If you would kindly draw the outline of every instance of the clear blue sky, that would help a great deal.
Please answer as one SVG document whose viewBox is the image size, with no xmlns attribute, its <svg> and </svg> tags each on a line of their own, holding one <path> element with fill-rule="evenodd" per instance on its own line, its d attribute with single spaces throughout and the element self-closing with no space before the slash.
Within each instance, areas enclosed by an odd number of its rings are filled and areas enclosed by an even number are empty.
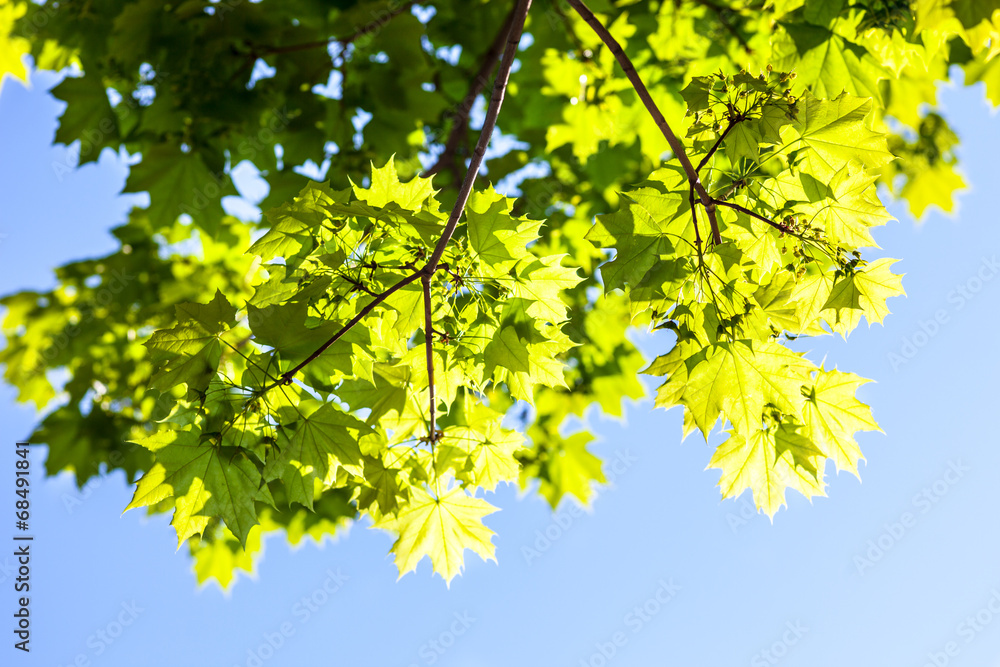
<svg viewBox="0 0 1000 667">
<path fill-rule="evenodd" d="M 506 487 L 488 499 L 503 510 L 489 517 L 500 564 L 484 563 L 469 553 L 467 571 L 447 589 L 426 563 L 397 583 L 386 534 L 357 525 L 335 542 L 293 550 L 278 536 L 268 541 L 255 578 L 241 577 L 228 595 L 213 585 L 198 589 L 185 548 L 177 552 L 168 515 L 120 514 L 132 491 L 119 473 L 79 494 L 68 474 L 34 484 L 33 652 L 26 657 L 12 649 L 12 549 L 0 548 L 0 630 L 3 665 L 64 665 L 226 667 L 325 665 L 404 667 L 412 665 L 509 666 L 781 665 L 811 667 L 926 665 L 995 666 L 999 662 L 1000 600 L 1000 448 L 997 443 L 1000 278 L 977 282 L 1000 251 L 995 163 L 1000 147 L 1000 126 L 977 88 L 943 90 L 945 113 L 964 139 L 959 155 L 969 184 L 956 219 L 934 213 L 919 227 L 899 205 L 889 208 L 900 219 L 875 235 L 886 255 L 899 258 L 908 298 L 894 299 L 885 327 L 860 328 L 849 339 L 810 339 L 813 358 L 876 380 L 862 390 L 886 434 L 862 434 L 864 482 L 830 471 L 829 497 L 809 503 L 796 494 L 774 520 L 748 513 L 749 496 L 720 503 L 716 472 L 704 470 L 712 450 L 695 437 L 680 443 L 680 412 L 653 411 L 648 403 L 629 406 L 625 423 L 591 416 L 600 455 L 631 461 L 588 513 L 561 512 L 561 527 L 541 498 Z M 98 164 L 58 176 L 67 149 L 50 145 L 61 106 L 46 92 L 55 79 L 36 76 L 31 90 L 7 80 L 0 101 L 0 292 L 49 287 L 57 264 L 114 249 L 106 230 L 122 221 L 129 202 L 118 196 L 127 168 L 108 151 Z M 0 389 L 0 515 L 12 502 L 13 443 L 28 434 L 38 418 L 4 387 Z M 888 355 L 901 354 L 906 340 L 914 345 L 912 358 L 894 368 Z M 920 332 L 941 310 L 946 320 L 930 337 Z M 869 541 L 890 547 L 866 565 Z M 341 575 L 336 593 L 322 591 L 330 572 Z M 45 452 L 39 448 L 32 463 L 40 473 Z M 523 547 L 538 548 L 538 558 L 527 558 Z M 653 352 L 658 342 L 644 337 L 642 344 Z M 547 530 L 555 539 L 536 543 Z"/>
</svg>

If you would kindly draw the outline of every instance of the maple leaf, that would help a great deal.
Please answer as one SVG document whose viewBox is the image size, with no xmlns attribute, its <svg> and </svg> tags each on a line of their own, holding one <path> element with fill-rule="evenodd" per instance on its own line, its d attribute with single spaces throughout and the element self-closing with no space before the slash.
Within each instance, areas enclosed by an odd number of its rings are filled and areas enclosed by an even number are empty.
<svg viewBox="0 0 1000 667">
<path fill-rule="evenodd" d="M 361 437 L 375 433 L 369 426 L 328 402 L 309 412 L 309 404 L 300 404 L 298 408 L 302 417 L 297 423 L 293 423 L 294 429 L 289 435 L 282 429 L 281 455 L 274 460 L 275 471 L 266 475 L 271 479 L 280 477 L 290 492 L 290 499 L 312 509 L 314 485 L 317 481 L 324 485 L 331 485 L 331 477 L 339 465 L 361 474 L 362 453 L 358 443 Z"/>
<path fill-rule="evenodd" d="M 203 533 L 212 516 L 220 516 L 244 548 L 251 528 L 258 523 L 255 502 L 259 499 L 271 502 L 270 494 L 258 469 L 240 448 L 222 447 L 201 441 L 201 433 L 193 430 L 158 431 L 135 442 L 156 454 L 156 463 L 139 481 L 128 509 L 153 505 L 170 498 L 176 507 L 172 523 L 178 535 L 178 548 L 190 536 Z"/>
<path fill-rule="evenodd" d="M 895 158 L 888 149 L 885 135 L 870 129 L 866 121 L 872 109 L 872 100 L 855 97 L 845 92 L 830 100 L 821 100 L 807 91 L 798 103 L 799 109 L 796 122 L 791 126 L 798 133 L 800 142 L 810 149 L 803 159 L 803 167 L 816 178 L 823 180 L 833 177 L 846 164 L 856 159 L 867 169 L 879 169 Z"/>
<path fill-rule="evenodd" d="M 485 560 L 495 560 L 495 548 L 491 540 L 494 533 L 483 525 L 482 519 L 498 509 L 485 501 L 471 496 L 459 487 L 436 494 L 414 486 L 408 504 L 394 516 L 387 515 L 373 525 L 399 535 L 392 547 L 400 577 L 413 570 L 425 556 L 429 556 L 434 570 L 449 584 L 464 569 L 464 551 L 469 548 Z"/>
<path fill-rule="evenodd" d="M 855 393 L 867 380 L 851 373 L 845 373 L 835 369 L 830 371 L 820 370 L 814 384 L 807 389 L 807 397 L 802 413 L 807 437 L 821 448 L 835 463 L 838 470 L 847 470 L 858 477 L 857 462 L 865 459 L 853 436 L 856 431 L 881 431 L 871 414 L 871 409 L 856 398 Z"/>
<path fill-rule="evenodd" d="M 879 201 L 875 184 L 878 174 L 852 169 L 850 165 L 845 165 L 832 178 L 829 184 L 832 197 L 800 208 L 806 215 L 812 215 L 815 222 L 822 225 L 830 242 L 843 244 L 854 248 L 878 247 L 870 233 L 870 227 L 883 225 L 894 219 Z"/>
<path fill-rule="evenodd" d="M 798 414 L 804 399 L 801 393 L 802 384 L 809 380 L 809 374 L 815 367 L 810 361 L 777 343 L 742 340 L 731 343 L 721 342 L 707 348 L 704 353 L 688 362 L 692 367 L 688 373 L 681 400 L 697 426 L 706 436 L 720 417 L 725 417 L 738 433 L 751 433 L 758 429 L 765 404 L 772 404 L 788 414 Z"/>
<path fill-rule="evenodd" d="M 532 255 L 527 246 L 538 238 L 538 232 L 542 222 L 512 216 L 513 200 L 503 196 L 491 189 L 483 192 L 472 192 L 466 211 L 466 220 L 470 245 L 475 254 L 483 263 L 493 277 L 503 276 L 518 263 Z"/>
<path fill-rule="evenodd" d="M 500 482 L 511 482 L 517 480 L 520 467 L 513 453 L 523 445 L 524 438 L 520 433 L 502 428 L 498 420 L 490 420 L 481 425 L 471 426 L 457 426 L 447 428 L 438 445 L 438 450 L 444 450 L 441 456 L 445 460 L 444 469 L 450 466 L 455 469 L 457 479 L 493 492 Z"/>
<path fill-rule="evenodd" d="M 836 321 L 844 326 L 849 331 L 856 327 L 863 314 L 870 323 L 882 323 L 889 312 L 885 302 L 890 297 L 906 295 L 902 288 L 902 276 L 891 273 L 890 268 L 898 259 L 880 258 L 863 269 L 855 271 L 835 281 L 823 309 L 835 310 Z"/>
<path fill-rule="evenodd" d="M 724 498 L 736 497 L 746 489 L 751 489 L 755 505 L 771 518 L 786 501 L 786 489 L 793 488 L 808 498 L 825 495 L 821 471 L 817 472 L 818 463 L 813 462 L 805 466 L 795 464 L 795 457 L 821 458 L 822 454 L 805 438 L 783 427 L 766 430 L 758 428 L 750 432 L 748 436 L 733 434 L 717 448 L 708 466 L 722 471 L 718 485 Z"/>
<path fill-rule="evenodd" d="M 672 228 L 673 215 L 684 201 L 678 193 L 664 193 L 652 188 L 643 188 L 625 193 L 620 209 L 614 213 L 597 216 L 595 224 L 584 236 L 598 247 L 614 247 L 616 251 L 615 259 L 602 265 L 601 272 L 606 291 L 637 284 L 661 254 L 666 256 L 674 251 L 673 237 L 678 231 Z"/>
</svg>

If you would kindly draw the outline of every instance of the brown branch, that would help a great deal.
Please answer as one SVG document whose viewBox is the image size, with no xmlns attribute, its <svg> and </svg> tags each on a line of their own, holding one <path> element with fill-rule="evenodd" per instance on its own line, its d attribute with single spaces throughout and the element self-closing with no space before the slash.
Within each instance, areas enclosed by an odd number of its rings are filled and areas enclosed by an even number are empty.
<svg viewBox="0 0 1000 667">
<path fill-rule="evenodd" d="M 304 360 L 288 371 L 282 374 L 278 380 L 263 389 L 267 391 L 281 384 L 288 384 L 299 371 L 318 357 L 369 314 L 390 295 L 419 278 L 425 283 L 425 295 L 429 294 L 429 281 L 438 268 L 446 246 L 452 237 L 466 205 L 492 135 L 505 94 L 513 61 L 521 36 L 531 0 L 519 0 L 501 64 L 495 81 L 491 102 L 468 170 L 448 222 L 430 258 L 421 270 L 416 270 L 380 293 L 329 339 Z M 432 351 L 428 341 L 428 359 L 432 402 L 434 397 L 433 380 L 433 362 Z M 429 299 L 425 297 L 425 317 L 428 340 L 432 336 L 429 317 Z M 431 412 L 433 422 L 433 409 L 432 405 Z"/>
<path fill-rule="evenodd" d="M 422 274 L 418 272 L 409 275 L 400 280 L 379 294 L 329 339 L 303 361 L 288 371 L 282 374 L 278 381 L 265 387 L 262 391 L 267 391 L 281 384 L 288 384 L 299 371 L 318 357 L 341 338 L 388 297 L 403 287 L 417 279 Z"/>
<path fill-rule="evenodd" d="M 693 187 L 689 187 L 689 204 L 692 216 L 695 235 L 696 245 L 699 255 L 701 252 L 701 240 L 697 217 Z"/>
<path fill-rule="evenodd" d="M 791 228 L 774 221 L 751 210 L 738 204 L 720 200 L 716 200 L 716 204 L 734 209 L 757 219 L 786 234 L 797 236 Z"/>
<path fill-rule="evenodd" d="M 674 133 L 654 101 L 631 61 L 615 38 L 609 31 L 581 0 L 566 0 L 573 7 L 602 40 L 617 60 L 656 124 L 664 136 L 688 177 L 691 184 L 706 210 L 712 229 L 713 241 L 716 245 L 721 243 L 721 238 L 716 217 L 715 201 L 708 194 L 687 154 L 684 146 Z"/>
<path fill-rule="evenodd" d="M 492 97 L 481 132 L 456 202 L 446 227 L 431 257 L 421 273 L 431 275 L 435 272 L 447 245 L 453 234 L 471 193 L 472 188 L 479 171 L 502 105 L 512 65 L 521 36 L 528 11 L 531 5 L 531 0 L 519 0 L 500 65 L 494 84 Z"/>
<path fill-rule="evenodd" d="M 493 42 L 484 54 L 479 70 L 470 84 L 467 94 L 459 104 L 453 120 L 453 126 L 446 141 L 444 149 L 434 164 L 420 175 L 425 178 L 432 176 L 445 168 L 454 168 L 456 152 L 468 131 L 469 115 L 476 100 L 489 82 L 489 77 L 502 53 L 517 11 L 516 5 L 508 15 Z"/>
<path fill-rule="evenodd" d="M 407 11 L 415 4 L 417 0 L 410 0 L 393 9 L 388 11 L 383 15 L 356 30 L 353 34 L 341 38 L 335 37 L 303 43 L 276 47 L 270 47 L 260 51 L 251 51 L 255 58 L 260 56 L 282 54 L 326 46 L 334 42 L 339 42 L 345 46 L 352 43 L 362 37 L 377 31 L 395 17 Z"/>
<path fill-rule="evenodd" d="M 432 446 L 437 439 L 436 416 L 436 403 L 433 352 L 433 326 L 430 275 L 422 275 L 422 281 L 425 321 L 425 340 L 426 362 L 428 377 L 429 401 L 429 440 Z"/>
<path fill-rule="evenodd" d="M 744 119 L 738 116 L 731 120 L 724 131 L 699 163 L 696 169 L 699 173 L 717 151 L 726 137 L 735 126 Z"/>
</svg>

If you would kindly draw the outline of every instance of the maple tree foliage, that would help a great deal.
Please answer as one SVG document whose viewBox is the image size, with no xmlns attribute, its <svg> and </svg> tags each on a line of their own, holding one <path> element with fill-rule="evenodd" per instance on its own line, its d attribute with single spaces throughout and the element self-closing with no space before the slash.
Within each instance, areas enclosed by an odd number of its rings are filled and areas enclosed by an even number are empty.
<svg viewBox="0 0 1000 667">
<path fill-rule="evenodd" d="M 33 2 L 0 0 L 0 74 L 24 79 L 26 62 L 66 74 L 50 92 L 66 103 L 54 141 L 78 147 L 81 166 L 107 149 L 136 157 L 123 191 L 149 194 L 114 231 L 119 251 L 57 268 L 58 287 L 46 293 L 24 291 L 4 297 L 4 379 L 44 415 L 30 441 L 48 445 L 47 473 L 71 470 L 79 483 L 120 468 L 137 487 L 129 507 L 172 513 L 179 544 L 189 544 L 198 578 L 230 583 L 235 569 L 250 570 L 263 534 L 282 530 L 290 541 L 322 538 L 365 516 L 396 537 L 392 549 L 401 576 L 427 556 L 446 582 L 462 571 L 466 549 L 493 559 L 488 495 L 504 482 L 535 489 L 555 508 L 567 495 L 587 504 L 604 478 L 586 429 L 567 433 L 564 425 L 596 403 L 606 415 L 621 416 L 623 401 L 647 395 L 641 373 L 656 378 L 655 405 L 683 409 L 683 433 L 723 433 L 709 462 L 727 499 L 749 489 L 758 508 L 773 516 L 791 488 L 807 497 L 825 494 L 827 462 L 857 475 L 862 454 L 854 434 L 879 429 L 869 408 L 855 397 L 865 378 L 817 363 L 787 345 L 798 336 L 847 335 L 862 321 L 882 323 L 889 298 L 904 293 L 891 258 L 872 259 L 876 228 L 891 220 L 878 196 L 880 184 L 921 217 L 930 205 L 949 211 L 963 183 L 953 150 L 959 140 L 936 110 L 936 84 L 957 70 L 1000 103 L 1000 3 L 992 1 L 804 0 L 635 1 L 523 0 L 408 2 L 397 0 L 160 2 L 144 0 Z M 259 220 L 236 216 L 240 167 L 266 183 Z M 646 360 L 625 334 L 634 326 L 662 331 L 660 356 Z"/>
</svg>

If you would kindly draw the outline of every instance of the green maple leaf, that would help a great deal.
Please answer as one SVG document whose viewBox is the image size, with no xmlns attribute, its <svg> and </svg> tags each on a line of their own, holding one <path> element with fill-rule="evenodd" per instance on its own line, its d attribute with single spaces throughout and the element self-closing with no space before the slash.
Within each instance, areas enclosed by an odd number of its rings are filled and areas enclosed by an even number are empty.
<svg viewBox="0 0 1000 667">
<path fill-rule="evenodd" d="M 257 499 L 270 502 L 270 495 L 258 469 L 240 448 L 222 447 L 201 441 L 199 431 L 179 431 L 161 431 L 135 442 L 155 453 L 155 464 L 139 481 L 128 509 L 153 505 L 169 498 L 174 500 L 175 510 L 172 522 L 178 537 L 178 547 L 190 536 L 203 533 L 212 516 L 220 516 L 245 549 L 249 530 L 258 523 L 255 503 Z"/>
<path fill-rule="evenodd" d="M 557 508 L 563 497 L 571 494 L 585 506 L 589 506 L 595 494 L 594 483 L 603 484 L 608 482 L 603 472 L 601 459 L 590 452 L 586 446 L 593 440 L 592 434 L 585 432 L 577 432 L 565 438 L 558 437 L 546 448 L 548 453 L 540 479 L 539 493 L 547 500 L 552 508 Z"/>
<path fill-rule="evenodd" d="M 886 210 L 878 198 L 875 184 L 878 174 L 852 169 L 846 164 L 832 178 L 829 184 L 832 196 L 815 204 L 801 207 L 802 212 L 812 216 L 814 222 L 822 225 L 830 242 L 843 244 L 853 248 L 878 247 L 870 233 L 870 228 L 883 225 L 894 219 Z"/>
<path fill-rule="evenodd" d="M 526 218 L 516 218 L 512 216 L 513 200 L 503 196 L 491 189 L 483 192 L 472 192 L 466 211 L 466 221 L 471 248 L 492 277 L 500 277 L 512 269 L 520 261 L 530 256 L 527 246 L 537 239 L 541 221 L 533 221 Z"/>
<path fill-rule="evenodd" d="M 934 164 L 926 167 L 910 175 L 898 194 L 908 201 L 912 214 L 918 219 L 922 218 L 929 206 L 937 206 L 945 212 L 953 211 L 955 203 L 954 197 L 956 192 L 968 188 L 961 175 L 956 172 L 955 166 L 939 161 Z"/>
<path fill-rule="evenodd" d="M 826 319 L 820 319 L 823 310 L 827 302 L 834 283 L 834 278 L 830 273 L 824 272 L 805 276 L 792 287 L 789 297 L 789 304 L 794 307 L 795 315 L 798 324 L 793 333 L 826 333 L 821 324 Z M 846 327 L 836 327 L 836 317 L 831 325 L 837 332 L 847 332 Z"/>
<path fill-rule="evenodd" d="M 219 526 L 214 535 L 210 538 L 204 534 L 200 538 L 192 537 L 188 544 L 194 563 L 194 571 L 199 584 L 204 584 L 209 578 L 217 580 L 223 589 L 227 589 L 232 581 L 238 569 L 253 574 L 254 570 L 254 555 L 260 551 L 262 530 L 259 525 L 251 529 L 245 546 L 224 526 Z"/>
<path fill-rule="evenodd" d="M 737 122 L 725 139 L 726 153 L 733 162 L 745 158 L 757 162 L 760 157 L 760 145 L 762 137 L 755 122 Z"/>
<path fill-rule="evenodd" d="M 558 324 L 567 320 L 567 307 L 560 295 L 578 285 L 581 281 L 576 268 L 561 266 L 563 255 L 551 255 L 538 258 L 534 257 L 524 259 L 516 272 L 515 280 L 510 287 L 510 298 L 524 300 L 524 312 L 530 317 L 553 324 Z"/>
<path fill-rule="evenodd" d="M 237 310 L 222 293 L 218 288 L 212 300 L 208 304 L 192 303 L 179 304 L 175 306 L 175 311 L 179 321 L 189 321 L 196 322 L 207 330 L 218 333 L 231 326 L 235 322 Z"/>
<path fill-rule="evenodd" d="M 217 176 L 204 163 L 201 156 L 194 150 L 184 152 L 180 147 L 167 144 L 156 144 L 143 154 L 142 161 L 131 168 L 123 192 L 148 192 L 151 200 L 147 215 L 156 229 L 169 229 L 181 214 L 189 214 L 195 223 L 211 235 L 215 233 L 223 216 L 220 200 L 220 196 L 237 194 L 229 177 L 223 174 Z"/>
<path fill-rule="evenodd" d="M 381 168 L 372 167 L 371 186 L 366 189 L 354 185 L 355 196 L 360 200 L 367 203 L 372 207 L 381 208 L 390 203 L 394 203 L 405 209 L 412 211 L 419 211 L 423 206 L 426 200 L 434 194 L 432 179 L 416 177 L 405 183 L 400 182 L 393 157 Z"/>
<path fill-rule="evenodd" d="M 902 276 L 891 273 L 890 268 L 898 259 L 881 258 L 862 269 L 840 278 L 834 282 L 824 308 L 835 311 L 836 322 L 848 331 L 856 327 L 862 315 L 871 323 L 882 323 L 889 312 L 885 301 L 890 297 L 906 295 L 902 287 Z"/>
<path fill-rule="evenodd" d="M 69 145 L 77 140 L 81 140 L 81 148 L 78 163 L 80 165 L 97 161 L 103 147 L 116 147 L 118 140 L 118 119 L 110 104 L 106 87 L 97 75 L 88 74 L 80 77 L 67 77 L 50 91 L 56 98 L 67 102 L 67 106 L 60 119 L 55 138 L 56 142 Z"/>
<path fill-rule="evenodd" d="M 511 482 L 517 480 L 520 467 L 513 453 L 523 446 L 524 438 L 519 432 L 502 429 L 498 420 L 491 420 L 480 425 L 448 427 L 440 441 L 439 448 L 450 448 L 454 451 L 446 455 L 461 466 L 456 471 L 456 476 L 459 480 L 482 488 L 489 491 L 494 491 L 500 482 Z M 461 463 L 463 457 L 468 465 Z"/>
<path fill-rule="evenodd" d="M 882 431 L 871 415 L 871 409 L 856 398 L 854 393 L 868 381 L 854 374 L 841 372 L 835 369 L 831 371 L 820 370 L 814 385 L 808 388 L 807 399 L 803 406 L 803 419 L 807 437 L 821 448 L 835 463 L 838 470 L 847 470 L 859 477 L 857 470 L 858 461 L 865 459 L 853 436 L 856 431 Z"/>
<path fill-rule="evenodd" d="M 491 540 L 494 533 L 482 524 L 482 519 L 498 509 L 483 500 L 470 496 L 459 487 L 436 495 L 415 486 L 411 491 L 410 502 L 394 516 L 386 516 L 373 525 L 397 534 L 398 538 L 392 547 L 400 577 L 413 570 L 426 555 L 430 557 L 434 571 L 443 577 L 448 584 L 464 567 L 464 551 L 469 548 L 485 560 L 495 560 L 495 548 Z"/>
<path fill-rule="evenodd" d="M 365 484 L 359 489 L 358 502 L 359 508 L 369 511 L 375 510 L 372 516 L 387 515 L 396 511 L 399 506 L 400 497 L 409 495 L 400 487 L 400 476 L 401 468 L 397 468 L 387 463 L 381 455 L 366 456 L 364 460 L 364 478 Z"/>
<path fill-rule="evenodd" d="M 566 386 L 563 371 L 565 365 L 554 356 L 566 348 L 550 341 L 540 342 L 533 342 L 520 337 L 516 328 L 510 326 L 501 328 L 484 350 L 485 374 L 494 377 L 497 382 L 506 382 L 515 398 L 532 403 L 535 385 L 543 385 L 552 387 Z"/>
<path fill-rule="evenodd" d="M 298 409 L 302 415 L 301 419 L 292 425 L 294 430 L 281 445 L 281 452 L 275 462 L 275 471 L 265 474 L 272 479 L 280 476 L 290 494 L 290 499 L 311 509 L 313 505 L 313 494 L 315 481 L 329 487 L 334 481 L 331 477 L 340 465 L 356 473 L 361 474 L 362 453 L 359 443 L 362 437 L 375 433 L 369 426 L 329 403 L 325 403 L 309 413 L 310 405 L 300 403 Z"/>
<path fill-rule="evenodd" d="M 159 369 L 152 379 L 151 386 L 166 389 L 179 384 L 187 384 L 190 390 L 204 391 L 217 372 L 221 356 L 222 346 L 218 332 L 207 329 L 201 324 L 195 321 L 189 321 L 168 329 L 156 331 L 144 345 L 150 350 L 152 360 Z"/>
<path fill-rule="evenodd" d="M 808 440 L 783 427 L 767 430 L 756 428 L 746 437 L 734 433 L 718 447 L 707 467 L 723 471 L 718 484 L 724 498 L 738 497 L 745 489 L 751 489 L 755 505 L 771 518 L 786 503 L 786 489 L 793 488 L 808 498 L 825 495 L 822 476 L 816 477 L 816 463 L 810 463 L 811 471 L 794 461 L 796 454 L 801 457 L 818 457 L 822 454 L 810 447 Z"/>
<path fill-rule="evenodd" d="M 313 235 L 330 216 L 324 207 L 337 200 L 346 200 L 346 193 L 335 193 L 322 184 L 309 183 L 290 201 L 269 210 L 264 214 L 271 226 L 266 233 L 250 246 L 247 252 L 261 257 L 261 261 L 268 262 L 277 257 L 287 258 L 296 255 L 304 249 L 311 249 L 317 245 Z"/>
<path fill-rule="evenodd" d="M 665 195 L 651 188 L 624 193 L 621 206 L 615 213 L 596 216 L 597 220 L 585 237 L 598 247 L 613 247 L 616 251 L 616 257 L 600 267 L 606 291 L 638 284 L 660 256 L 671 254 L 674 249 L 670 224 L 683 200 L 679 194 L 671 193 Z M 641 197 L 646 206 L 636 200 Z"/>
<path fill-rule="evenodd" d="M 869 129 L 866 120 L 872 109 L 872 100 L 855 97 L 845 92 L 831 100 L 820 100 L 807 91 L 798 102 L 797 121 L 793 125 L 801 143 L 809 148 L 802 162 L 802 168 L 821 181 L 829 180 L 846 164 L 855 159 L 867 169 L 876 170 L 892 161 L 894 157 L 888 149 L 885 135 Z"/>
<path fill-rule="evenodd" d="M 878 82 L 888 76 L 888 72 L 882 65 L 865 47 L 850 41 L 828 29 L 813 25 L 796 23 L 780 23 L 785 32 L 777 36 L 772 45 L 772 64 L 777 70 L 795 71 L 797 75 L 795 92 L 807 89 L 819 98 L 833 98 L 845 92 L 859 97 L 881 99 Z"/>
<path fill-rule="evenodd" d="M 816 368 L 812 363 L 778 343 L 743 340 L 732 342 L 720 342 L 705 349 L 703 354 L 690 363 L 694 366 L 688 371 L 680 401 L 691 415 L 695 424 L 706 436 L 720 417 L 725 417 L 738 433 L 751 433 L 758 428 L 765 405 L 771 404 L 787 414 L 798 414 L 804 399 L 801 393 L 802 384 L 809 380 L 809 373 Z"/>
</svg>

